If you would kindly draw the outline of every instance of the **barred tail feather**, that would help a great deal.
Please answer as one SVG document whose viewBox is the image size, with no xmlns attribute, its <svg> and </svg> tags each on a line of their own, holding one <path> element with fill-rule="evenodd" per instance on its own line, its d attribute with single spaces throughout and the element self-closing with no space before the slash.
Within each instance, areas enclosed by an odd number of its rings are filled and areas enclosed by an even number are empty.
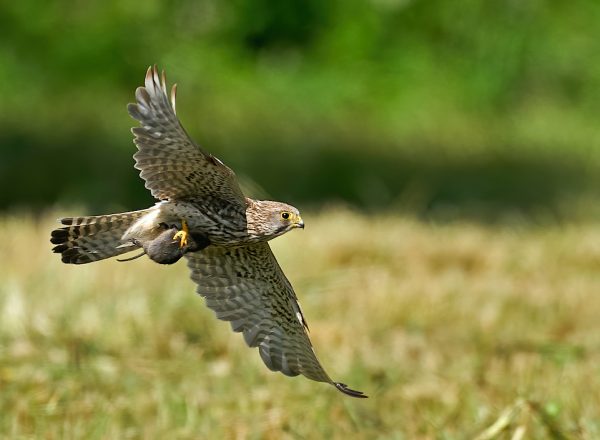
<svg viewBox="0 0 600 440">
<path fill-rule="evenodd" d="M 64 218 L 59 220 L 64 227 L 56 229 L 51 233 L 51 243 L 55 244 L 53 252 L 61 254 L 61 258 L 64 263 L 77 264 L 84 264 L 120 255 L 139 248 L 135 244 L 128 242 L 123 242 L 121 238 L 127 229 L 137 220 L 148 212 L 148 210 L 142 210 L 125 213 L 95 216 Z"/>
</svg>

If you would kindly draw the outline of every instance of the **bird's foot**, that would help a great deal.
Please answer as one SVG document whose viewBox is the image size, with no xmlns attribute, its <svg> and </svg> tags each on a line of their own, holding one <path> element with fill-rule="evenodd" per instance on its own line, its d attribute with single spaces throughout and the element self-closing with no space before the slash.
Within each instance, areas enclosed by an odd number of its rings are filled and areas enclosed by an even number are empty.
<svg viewBox="0 0 600 440">
<path fill-rule="evenodd" d="M 173 237 L 173 240 L 179 240 L 179 247 L 182 248 L 188 245 L 188 241 L 189 231 L 188 226 L 185 220 L 183 218 L 182 220 L 182 229 L 176 233 Z"/>
</svg>

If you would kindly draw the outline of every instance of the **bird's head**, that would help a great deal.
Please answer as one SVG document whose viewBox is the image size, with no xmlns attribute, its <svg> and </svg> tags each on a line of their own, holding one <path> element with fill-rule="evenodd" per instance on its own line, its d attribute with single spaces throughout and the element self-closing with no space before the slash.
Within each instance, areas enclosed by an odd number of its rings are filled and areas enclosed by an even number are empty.
<svg viewBox="0 0 600 440">
<path fill-rule="evenodd" d="M 304 223 L 297 208 L 281 202 L 269 201 L 256 201 L 248 208 L 247 215 L 249 233 L 254 234 L 267 240 L 283 234 L 294 228 L 304 228 Z"/>
</svg>

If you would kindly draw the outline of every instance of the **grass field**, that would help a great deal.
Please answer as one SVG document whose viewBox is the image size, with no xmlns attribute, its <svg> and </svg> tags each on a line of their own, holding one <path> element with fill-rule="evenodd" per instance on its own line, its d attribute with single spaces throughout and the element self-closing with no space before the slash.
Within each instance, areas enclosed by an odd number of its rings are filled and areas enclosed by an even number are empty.
<svg viewBox="0 0 600 440">
<path fill-rule="evenodd" d="M 600 438 L 600 225 L 591 223 L 562 226 L 511 225 L 490 227 L 465 223 L 434 225 L 400 217 L 370 218 L 339 209 L 305 215 L 306 231 L 295 231 L 273 242 L 274 250 L 297 291 L 309 323 L 314 347 L 332 377 L 368 394 L 369 400 L 350 399 L 328 385 L 269 372 L 227 323 L 218 321 L 195 294 L 184 263 L 162 268 L 142 259 L 127 263 L 109 261 L 83 266 L 65 266 L 50 252 L 49 233 L 55 217 L 77 213 L 64 212 L 35 221 L 27 217 L 0 217 L 0 403 L 0 438 L 266 438 L 451 439 L 476 438 Z"/>
</svg>

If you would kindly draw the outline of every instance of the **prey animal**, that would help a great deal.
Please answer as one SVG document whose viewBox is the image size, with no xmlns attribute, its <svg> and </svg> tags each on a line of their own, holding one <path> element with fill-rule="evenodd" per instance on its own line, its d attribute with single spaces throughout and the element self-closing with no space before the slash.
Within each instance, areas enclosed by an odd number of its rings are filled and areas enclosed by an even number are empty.
<svg viewBox="0 0 600 440">
<path fill-rule="evenodd" d="M 127 261 L 145 255 L 157 263 L 172 264 L 185 256 L 198 292 L 220 320 L 229 321 L 233 330 L 242 333 L 245 341 L 251 347 L 258 347 L 261 358 L 269 369 L 291 376 L 303 375 L 312 380 L 329 383 L 345 394 L 355 397 L 366 397 L 363 393 L 331 379 L 317 359 L 307 333 L 308 328 L 293 288 L 284 274 L 270 248 L 268 241 L 296 228 L 305 228 L 298 209 L 282 202 L 255 200 L 244 196 L 233 171 L 190 139 L 176 115 L 176 85 L 168 93 L 164 71 L 160 76 L 156 67 L 147 70 L 144 86 L 136 89 L 136 102 L 128 105 L 128 112 L 140 124 L 132 130 L 137 151 L 134 155 L 135 164 L 146 187 L 158 201 L 153 207 L 143 210 L 107 215 L 64 218 L 60 220 L 63 226 L 51 232 L 51 240 L 64 263 L 85 264 L 137 250 L 142 253 L 120 261 Z"/>
</svg>

